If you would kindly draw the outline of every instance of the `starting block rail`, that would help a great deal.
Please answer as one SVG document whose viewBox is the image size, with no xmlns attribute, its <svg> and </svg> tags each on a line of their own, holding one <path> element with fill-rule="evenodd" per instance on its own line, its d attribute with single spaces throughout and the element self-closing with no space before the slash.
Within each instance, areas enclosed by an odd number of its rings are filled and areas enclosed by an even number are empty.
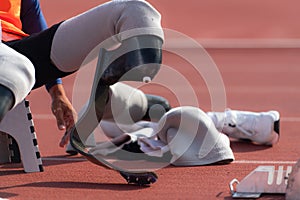
<svg viewBox="0 0 300 200">
<path fill-rule="evenodd" d="M 37 142 L 37 139 L 33 121 L 32 116 L 29 105 L 29 101 L 25 100 L 18 104 L 15 108 L 8 112 L 0 124 L 0 163 L 13 163 L 22 162 L 25 172 L 42 172 L 43 168 L 42 161 Z"/>
<path fill-rule="evenodd" d="M 2 132 L 0 132 L 0 164 L 7 163 L 20 163 L 21 161 L 21 157 L 18 145 L 16 141 L 13 137 L 6 133 Z"/>
</svg>

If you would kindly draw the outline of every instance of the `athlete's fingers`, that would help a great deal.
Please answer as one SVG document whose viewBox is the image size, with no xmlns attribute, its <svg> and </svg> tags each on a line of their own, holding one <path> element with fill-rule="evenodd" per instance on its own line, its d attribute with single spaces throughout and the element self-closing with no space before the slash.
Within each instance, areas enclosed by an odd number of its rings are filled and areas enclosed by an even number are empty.
<svg viewBox="0 0 300 200">
<path fill-rule="evenodd" d="M 58 109 L 54 109 L 53 112 L 53 113 L 55 117 L 57 122 L 57 126 L 59 130 L 65 130 L 66 128 L 65 122 L 64 119 L 64 113 L 62 109 L 60 108 L 56 108 Z"/>
<path fill-rule="evenodd" d="M 68 131 L 67 130 L 61 139 L 60 143 L 59 144 L 60 147 L 64 147 L 69 141 L 70 136 L 70 132 Z"/>
</svg>

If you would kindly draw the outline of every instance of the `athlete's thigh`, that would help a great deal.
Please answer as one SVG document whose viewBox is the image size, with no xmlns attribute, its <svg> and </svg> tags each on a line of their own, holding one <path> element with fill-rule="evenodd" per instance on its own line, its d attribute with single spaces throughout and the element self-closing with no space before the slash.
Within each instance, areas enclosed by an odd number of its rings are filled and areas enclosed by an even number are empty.
<svg viewBox="0 0 300 200">
<path fill-rule="evenodd" d="M 22 39 L 9 42 L 6 42 L 7 45 L 14 49 L 28 58 L 33 64 L 35 68 L 35 75 L 36 81 L 34 89 L 62 77 L 69 75 L 70 73 L 63 72 L 57 69 L 51 60 L 50 55 L 51 48 L 53 37 L 59 25 L 57 24 L 41 32 Z"/>
</svg>

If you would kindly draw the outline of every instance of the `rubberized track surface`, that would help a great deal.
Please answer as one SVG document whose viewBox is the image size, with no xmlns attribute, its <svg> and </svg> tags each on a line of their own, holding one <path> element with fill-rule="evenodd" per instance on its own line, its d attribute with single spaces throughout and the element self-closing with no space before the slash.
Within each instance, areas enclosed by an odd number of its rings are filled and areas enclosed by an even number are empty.
<svg viewBox="0 0 300 200">
<path fill-rule="evenodd" d="M 0 165 L 0 197 L 13 199 L 127 199 L 231 199 L 228 183 L 234 178 L 242 179 L 259 165 L 292 166 L 300 157 L 300 137 L 298 133 L 300 120 L 300 96 L 299 87 L 300 61 L 300 48 L 288 48 L 287 43 L 279 45 L 278 41 L 285 41 L 299 37 L 299 29 L 296 25 L 297 17 L 295 10 L 299 3 L 295 1 L 286 1 L 280 4 L 275 4 L 273 0 L 260 2 L 231 0 L 224 5 L 218 5 L 219 1 L 189 1 L 184 4 L 180 1 L 165 1 L 153 0 L 151 1 L 162 13 L 164 26 L 184 33 L 198 40 L 203 40 L 207 47 L 207 51 L 218 67 L 224 82 L 227 98 L 227 107 L 234 109 L 260 111 L 275 109 L 281 112 L 281 135 L 280 142 L 273 147 L 258 146 L 247 143 L 232 141 L 231 145 L 237 161 L 228 165 L 192 167 L 167 167 L 157 171 L 159 178 L 157 182 L 150 187 L 143 187 L 128 185 L 119 174 L 92 164 L 79 156 L 66 156 L 65 151 L 57 146 L 62 133 L 57 130 L 55 121 L 50 111 L 50 101 L 44 89 L 40 89 L 31 93 L 29 97 L 45 171 L 41 173 L 24 174 L 21 164 Z M 71 1 L 41 0 L 42 6 L 49 25 L 87 9 L 104 1 L 77 0 Z M 196 90 L 199 103 L 204 111 L 210 111 L 210 97 L 204 83 L 189 76 L 189 80 Z M 257 42 L 251 43 L 253 48 L 229 48 L 225 45 L 220 48 L 213 48 L 215 44 L 204 38 L 223 39 L 244 39 L 232 46 L 236 47 L 240 44 L 248 44 L 249 38 Z M 145 87 L 145 92 L 152 92 L 167 97 L 175 107 L 178 103 L 172 94 L 154 86 Z M 164 58 L 175 67 L 182 67 L 187 74 L 191 73 L 185 63 L 175 59 L 167 53 Z M 64 79 L 65 87 L 70 98 L 72 97 L 72 87 L 75 75 Z M 272 43 L 273 48 L 264 48 L 261 44 L 272 39 L 276 39 L 277 43 Z M 285 199 L 280 195 L 265 195 L 260 199 Z M 264 12 L 268 7 L 270 17 L 262 17 Z M 174 82 L 169 88 L 181 87 Z M 265 39 L 262 43 L 258 43 L 256 39 Z M 174 95 L 184 95 L 184 90 L 180 90 L 179 94 Z M 55 8 L 59 3 L 63 4 L 61 8 Z M 183 13 L 179 13 L 179 8 L 184 9 Z M 193 56 L 193 50 L 189 49 L 189 53 Z M 184 103 L 189 104 L 189 97 Z M 291 45 L 297 45 L 296 41 Z"/>
</svg>

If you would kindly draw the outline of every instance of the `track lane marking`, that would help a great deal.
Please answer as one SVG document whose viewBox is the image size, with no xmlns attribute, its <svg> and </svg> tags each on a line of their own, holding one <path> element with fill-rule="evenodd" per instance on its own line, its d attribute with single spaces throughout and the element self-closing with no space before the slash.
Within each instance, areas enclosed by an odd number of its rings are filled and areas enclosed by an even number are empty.
<svg viewBox="0 0 300 200">
<path fill-rule="evenodd" d="M 55 120 L 54 116 L 51 114 L 33 114 L 33 118 L 36 119 L 43 120 L 47 120 L 51 119 Z M 298 122 L 300 121 L 300 117 L 281 117 L 280 120 L 282 122 Z"/>
<path fill-rule="evenodd" d="M 237 160 L 232 162 L 232 163 L 237 164 L 285 164 L 287 165 L 294 164 L 298 161 L 276 161 L 258 160 Z M 78 161 L 87 161 L 87 159 L 83 158 L 69 158 L 51 157 L 46 157 L 41 159 L 44 161 L 71 161 L 69 162 Z"/>
</svg>

